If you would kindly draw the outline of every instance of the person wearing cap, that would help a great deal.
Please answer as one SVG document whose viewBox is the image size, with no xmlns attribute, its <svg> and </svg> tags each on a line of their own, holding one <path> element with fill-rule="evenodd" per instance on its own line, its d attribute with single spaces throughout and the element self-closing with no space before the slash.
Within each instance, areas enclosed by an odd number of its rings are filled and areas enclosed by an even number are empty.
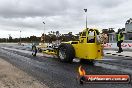
<svg viewBox="0 0 132 88">
<path fill-rule="evenodd" d="M 117 45 L 119 48 L 118 52 L 116 53 L 120 53 L 123 52 L 121 45 L 124 40 L 124 36 L 122 32 L 124 31 L 120 31 L 119 33 L 118 31 L 117 38 Z"/>
</svg>

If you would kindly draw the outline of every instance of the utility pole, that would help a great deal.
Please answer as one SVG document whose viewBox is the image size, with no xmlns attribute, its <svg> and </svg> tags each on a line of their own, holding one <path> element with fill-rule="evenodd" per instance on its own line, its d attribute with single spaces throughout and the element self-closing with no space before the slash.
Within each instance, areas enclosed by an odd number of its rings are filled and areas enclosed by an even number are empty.
<svg viewBox="0 0 132 88">
<path fill-rule="evenodd" d="M 45 44 L 45 22 L 43 22 L 44 26 L 44 36 L 43 41 Z"/>
<path fill-rule="evenodd" d="M 84 9 L 84 10 L 86 14 L 86 30 L 87 28 L 87 9 Z"/>
<path fill-rule="evenodd" d="M 10 40 L 11 34 L 8 34 L 9 38 L 9 42 L 11 42 L 11 38 Z"/>
</svg>

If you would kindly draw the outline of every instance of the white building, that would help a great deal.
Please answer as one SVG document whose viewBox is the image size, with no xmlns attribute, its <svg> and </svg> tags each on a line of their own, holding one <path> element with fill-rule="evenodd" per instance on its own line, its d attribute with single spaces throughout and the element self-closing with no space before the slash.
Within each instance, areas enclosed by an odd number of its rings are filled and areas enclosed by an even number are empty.
<svg viewBox="0 0 132 88">
<path fill-rule="evenodd" d="M 125 31 L 128 32 L 132 32 L 132 18 L 130 18 L 130 19 L 126 21 L 125 26 Z"/>
<path fill-rule="evenodd" d="M 129 41 L 129 43 L 132 38 L 132 18 L 130 18 L 130 19 L 126 21 L 125 26 L 125 28 L 119 29 L 117 30 L 119 31 L 123 30 L 124 38 L 125 36 L 125 41 L 123 42 L 125 42 Z M 112 32 L 114 33 L 109 33 L 109 42 L 114 43 L 112 42 L 117 42 L 116 39 L 116 33 Z"/>
</svg>

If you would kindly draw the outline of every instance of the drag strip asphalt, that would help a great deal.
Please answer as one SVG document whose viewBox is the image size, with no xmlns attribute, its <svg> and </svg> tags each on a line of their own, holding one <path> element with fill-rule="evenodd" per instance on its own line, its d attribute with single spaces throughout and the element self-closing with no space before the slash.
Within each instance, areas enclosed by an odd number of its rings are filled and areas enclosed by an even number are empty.
<svg viewBox="0 0 132 88">
<path fill-rule="evenodd" d="M 9 48 L 13 48 L 11 49 L 6 49 L 10 47 L 6 46 L 4 46 L 0 45 L 0 57 L 1 57 L 15 66 L 20 69 L 26 72 L 30 75 L 37 79 L 41 82 L 42 82 L 46 85 L 51 88 L 131 88 L 132 86 L 131 84 L 86 84 L 82 85 L 78 84 L 77 80 L 78 68 L 81 64 L 84 69 L 85 69 L 87 74 L 130 74 L 131 76 L 131 73 L 122 71 L 119 69 L 111 69 L 100 66 L 93 66 L 85 64 L 79 63 L 80 62 L 75 62 L 71 64 L 59 62 L 56 58 L 44 57 L 40 55 L 36 56 L 38 57 L 34 57 L 31 55 L 31 51 L 25 50 L 24 51 L 26 52 L 21 52 L 21 48 L 16 48 L 19 51 L 15 51 L 15 47 L 15 46 Z M 7 48 L 2 48 L 5 47 Z"/>
</svg>

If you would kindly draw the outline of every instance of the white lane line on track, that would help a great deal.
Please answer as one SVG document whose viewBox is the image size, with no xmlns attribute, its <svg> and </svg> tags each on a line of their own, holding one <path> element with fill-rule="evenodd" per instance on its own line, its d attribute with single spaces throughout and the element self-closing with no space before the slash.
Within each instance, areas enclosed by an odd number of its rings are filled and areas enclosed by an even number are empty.
<svg viewBox="0 0 132 88">
<path fill-rule="evenodd" d="M 8 47 L 0 47 L 4 49 L 13 50 L 14 51 L 22 52 L 22 53 L 29 54 L 29 55 L 32 55 L 32 52 L 31 51 L 27 51 L 27 50 L 19 50 L 20 49 L 8 48 Z M 49 57 L 49 58 L 52 58 L 55 57 L 55 58 L 58 58 L 56 56 L 53 56 L 53 55 L 43 54 L 43 53 L 37 53 L 37 56 L 43 56 L 48 58 Z M 115 59 L 115 58 L 113 59 L 113 58 L 104 58 L 101 61 L 127 60 L 127 59 L 120 59 L 120 58 Z M 73 62 L 80 62 L 80 60 L 78 58 L 73 59 Z M 98 61 L 98 60 L 97 60 Z M 100 60 L 99 61 L 100 61 Z"/>
<path fill-rule="evenodd" d="M 126 51 L 120 53 L 116 53 L 117 51 L 108 50 L 104 50 L 104 54 L 107 55 L 111 55 L 120 57 L 120 56 L 132 58 L 132 52 L 128 51 L 130 52 Z"/>
<path fill-rule="evenodd" d="M 114 65 L 111 65 L 103 63 L 97 63 L 99 62 L 95 63 L 95 66 L 99 66 L 107 69 L 117 70 L 125 72 L 130 73 L 132 74 L 132 70 L 127 68 L 122 67 Z M 33 52 L 29 51 L 15 49 L 4 47 L 1 48 L 11 50 L 18 51 L 24 53 L 28 53 L 28 54 Z M 21 57 L 21 58 L 25 58 L 24 61 L 28 62 L 29 64 L 33 64 L 32 63 L 28 61 L 29 60 L 31 58 L 29 58 L 22 56 Z M 78 59 L 74 59 L 74 62 L 78 62 L 81 60 Z M 105 58 L 105 59 L 102 60 L 118 60 L 116 59 L 110 59 Z M 39 56 L 43 56 L 43 54 L 39 53 L 38 54 Z M 20 55 L 18 56 L 20 57 Z M 15 55 L 15 54 L 14 53 L 14 55 Z M 53 56 L 52 55 L 52 57 L 53 57 Z"/>
<path fill-rule="evenodd" d="M 32 55 L 32 52 L 30 51 L 24 50 L 20 50 L 12 48 L 5 47 L 1 47 L 1 48 L 11 50 L 20 52 Z M 52 58 L 54 57 L 57 58 L 56 56 L 44 54 L 42 53 L 37 53 L 37 56 L 42 56 Z M 75 58 L 74 60 L 73 58 L 73 62 L 79 62 L 80 60 Z"/>
</svg>

